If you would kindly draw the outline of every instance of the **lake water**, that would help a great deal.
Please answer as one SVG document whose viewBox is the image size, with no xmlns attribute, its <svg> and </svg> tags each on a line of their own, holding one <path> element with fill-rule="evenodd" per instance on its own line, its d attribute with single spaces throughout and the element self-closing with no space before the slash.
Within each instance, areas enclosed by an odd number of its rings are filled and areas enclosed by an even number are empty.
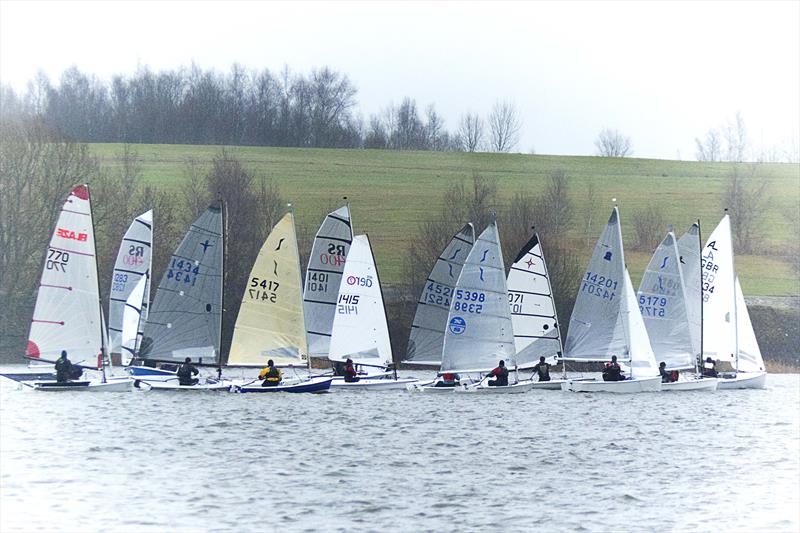
<svg viewBox="0 0 800 533">
<path fill-rule="evenodd" d="M 769 375 L 767 390 L 639 394 L 624 396 L 535 391 L 519 395 L 421 395 L 403 391 L 332 393 L 321 395 L 242 395 L 223 393 L 184 394 L 167 392 L 97 393 L 48 393 L 20 390 L 3 378 L 0 388 L 0 531 L 472 531 L 798 531 L 800 527 L 800 375 Z"/>
</svg>

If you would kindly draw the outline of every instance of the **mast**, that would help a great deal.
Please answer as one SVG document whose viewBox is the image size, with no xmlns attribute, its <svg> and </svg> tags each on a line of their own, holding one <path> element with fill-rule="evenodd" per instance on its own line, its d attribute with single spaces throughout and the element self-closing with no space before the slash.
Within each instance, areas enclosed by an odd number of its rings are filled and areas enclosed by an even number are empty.
<svg viewBox="0 0 800 533">
<path fill-rule="evenodd" d="M 560 330 L 560 324 L 555 303 L 554 295 L 546 263 L 543 245 L 536 232 L 535 231 L 535 226 L 530 227 L 537 239 L 542 257 L 542 263 L 543 265 L 550 295 L 553 305 L 554 316 L 556 324 L 558 336 L 559 348 L 557 355 L 562 364 L 562 374 L 564 379 L 567 379 L 566 362 L 563 358 L 563 345 Z"/>
<path fill-rule="evenodd" d="M 86 188 L 87 194 L 89 201 L 89 208 L 92 226 L 92 237 L 95 250 L 94 251 L 95 268 L 98 273 L 97 277 L 98 305 L 99 307 L 101 320 L 99 322 L 101 346 L 100 361 L 100 368 L 102 375 L 102 382 L 106 383 L 107 379 L 105 369 L 107 353 L 107 348 L 105 340 L 106 337 L 104 329 L 105 322 L 103 319 L 103 305 L 102 298 L 100 297 L 99 274 L 99 270 L 97 260 L 97 253 L 96 236 L 92 206 L 90 189 L 88 184 L 83 184 Z"/>
<path fill-rule="evenodd" d="M 700 219 L 697 219 L 698 231 L 698 243 L 700 254 L 699 266 L 700 270 L 700 274 L 699 281 L 700 285 L 699 289 L 700 305 L 700 353 L 695 359 L 695 365 L 696 373 L 700 375 L 700 365 L 703 358 L 704 349 L 703 344 L 704 335 L 703 326 L 703 266 L 703 261 L 702 256 L 703 250 L 701 226 Z"/>
<path fill-rule="evenodd" d="M 287 203 L 287 208 L 292 217 L 291 216 L 292 224 L 292 231 L 295 236 L 294 243 L 295 241 L 295 255 L 298 259 L 298 265 L 300 265 L 298 244 L 296 234 L 294 211 L 292 203 Z M 303 275 L 302 268 L 298 268 L 299 284 L 301 292 L 301 311 L 303 308 L 302 303 Z M 311 374 L 311 357 L 309 353 L 306 353 L 306 365 L 308 373 Z M 307 338 L 307 334 L 304 330 L 304 334 Z M 307 347 L 306 351 L 309 351 Z"/>
<path fill-rule="evenodd" d="M 380 281 L 379 272 L 375 259 L 371 243 L 367 234 L 367 242 L 368 242 L 370 249 L 370 254 L 375 265 L 375 271 L 376 281 L 380 289 L 381 299 L 383 306 L 384 316 L 388 327 L 389 323 L 388 316 L 386 309 L 386 301 L 384 297 L 383 287 Z M 393 376 L 395 381 L 398 379 L 397 374 L 397 364 L 395 360 L 395 355 L 392 349 L 392 363 Z M 391 336 L 388 342 L 391 348 Z M 387 333 L 389 332 L 387 326 Z"/>
<path fill-rule="evenodd" d="M 222 218 L 222 240 L 223 246 L 221 267 L 220 300 L 221 306 L 220 310 L 219 329 L 219 347 L 217 375 L 218 379 L 221 379 L 222 369 L 222 345 L 223 319 L 225 311 L 224 296 L 225 274 L 225 263 L 227 252 L 227 241 L 226 237 L 227 231 L 227 226 L 226 205 L 220 194 L 219 200 Z"/>
<path fill-rule="evenodd" d="M 738 314 L 736 292 L 736 274 L 734 260 L 733 239 L 731 230 L 730 235 L 731 240 L 730 245 L 731 264 L 733 287 L 732 285 L 733 303 L 733 315 L 735 350 L 734 358 L 736 374 L 738 374 L 739 358 L 738 322 Z M 728 209 L 725 207 L 725 214 L 728 215 Z M 730 227 L 730 216 L 729 218 L 729 229 Z"/>
</svg>

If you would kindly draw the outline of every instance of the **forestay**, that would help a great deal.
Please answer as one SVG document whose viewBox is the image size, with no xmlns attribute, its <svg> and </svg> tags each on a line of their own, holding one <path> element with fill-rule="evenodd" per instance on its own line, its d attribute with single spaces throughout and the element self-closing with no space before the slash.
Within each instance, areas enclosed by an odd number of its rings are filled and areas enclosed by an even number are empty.
<svg viewBox="0 0 800 533">
<path fill-rule="evenodd" d="M 618 211 L 615 206 L 608 221 L 595 247 L 588 268 L 582 278 L 571 318 L 565 345 L 565 359 L 592 361 L 606 360 L 612 355 L 620 355 L 627 351 L 626 333 L 621 310 L 624 293 L 625 265 Z"/>
<path fill-rule="evenodd" d="M 450 307 L 444 341 L 441 371 L 480 372 L 493 369 L 501 358 L 508 363 L 512 362 L 515 354 L 514 339 L 505 272 L 496 222 L 492 222 L 477 239 L 468 256 L 458 279 Z"/>
<path fill-rule="evenodd" d="M 270 358 L 278 366 L 306 366 L 308 352 L 303 315 L 300 262 L 293 213 L 287 213 L 275 226 L 263 245 L 252 268 L 235 325 L 228 361 L 228 365 L 265 367 Z"/>
<path fill-rule="evenodd" d="M 347 256 L 353 237 L 348 205 L 337 210 L 328 214 L 316 234 L 309 259 L 304 286 L 303 303 L 309 355 L 313 357 L 327 357 L 329 353 L 330 339 L 335 312 L 338 293 Z"/>
<path fill-rule="evenodd" d="M 538 235 L 534 235 L 520 251 L 510 269 L 507 279 L 507 284 L 513 327 L 517 362 L 521 365 L 520 360 L 538 362 L 540 356 L 544 356 L 549 364 L 556 364 L 558 355 L 562 350 L 558 321 L 548 272 Z"/>
<path fill-rule="evenodd" d="M 703 358 L 710 357 L 716 360 L 734 362 L 736 349 L 736 326 L 734 288 L 734 275 L 730 222 L 729 216 L 725 214 L 721 221 L 709 237 L 703 249 L 702 262 L 703 318 Z"/>
<path fill-rule="evenodd" d="M 694 368 L 695 361 L 687 309 L 687 301 L 680 262 L 681 258 L 673 232 L 669 231 L 659 246 L 647 266 L 640 284 L 638 294 L 638 304 L 657 362 L 665 362 L 667 370 Z"/>
<path fill-rule="evenodd" d="M 681 258 L 680 264 L 685 290 L 687 315 L 692 345 L 692 353 L 696 356 L 700 356 L 700 345 L 702 309 L 700 247 L 700 226 L 695 223 L 677 242 L 678 250 Z"/>
<path fill-rule="evenodd" d="M 204 364 L 218 364 L 220 360 L 220 341 L 222 310 L 222 285 L 224 246 L 222 205 L 216 204 L 211 206 L 195 221 L 170 259 L 157 290 L 144 332 L 140 357 L 160 361 L 182 362 L 187 355 Z"/>
<path fill-rule="evenodd" d="M 392 353 L 387 321 L 380 283 L 368 235 L 358 235 L 353 240 L 348 254 L 339 289 L 330 343 L 329 360 L 342 362 L 349 358 L 357 365 L 367 365 L 367 372 L 371 368 L 384 368 L 392 362 Z"/>
<path fill-rule="evenodd" d="M 403 362 L 440 366 L 445 333 L 450 305 L 457 281 L 467 257 L 475 241 L 474 226 L 469 222 L 453 237 L 438 258 L 423 288 L 419 298 L 410 334 L 406 357 Z"/>
<path fill-rule="evenodd" d="M 95 367 L 103 348 L 103 328 L 100 305 L 94 230 L 89 190 L 87 185 L 78 185 L 71 191 L 62 207 L 47 249 L 27 343 L 26 357 L 54 363 L 60 356 L 62 350 L 66 350 L 70 359 L 74 364 Z"/>
<path fill-rule="evenodd" d="M 742 372 L 760 372 L 765 371 L 765 367 L 763 359 L 752 325 L 739 281 L 738 275 L 735 280 L 737 324 L 738 334 L 738 359 L 735 361 L 736 369 Z"/>
<path fill-rule="evenodd" d="M 147 316 L 150 288 L 149 278 L 151 274 L 152 262 L 152 237 L 153 213 L 151 209 L 136 218 L 123 236 L 118 252 L 114 268 L 109 295 L 109 352 L 114 353 L 121 353 L 123 320 L 124 309 L 130 298 L 132 292 L 140 279 L 147 278 L 141 300 L 129 303 L 142 310 L 141 328 L 138 333 L 134 349 L 138 348 Z"/>
<path fill-rule="evenodd" d="M 143 328 L 144 316 L 144 309 L 143 302 L 145 290 L 149 280 L 149 276 L 142 276 L 136 284 L 130 294 L 123 310 L 121 334 L 120 336 L 122 365 L 127 365 L 136 355 L 138 349 L 140 337 L 140 332 Z"/>
</svg>

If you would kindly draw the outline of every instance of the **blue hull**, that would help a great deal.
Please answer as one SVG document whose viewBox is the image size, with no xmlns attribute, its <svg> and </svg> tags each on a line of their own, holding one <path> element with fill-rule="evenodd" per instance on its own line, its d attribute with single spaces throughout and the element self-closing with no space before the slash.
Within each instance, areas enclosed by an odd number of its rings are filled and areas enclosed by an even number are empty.
<svg viewBox="0 0 800 533">
<path fill-rule="evenodd" d="M 316 379 L 303 382 L 294 385 L 276 386 L 272 387 L 252 386 L 236 386 L 235 391 L 241 393 L 273 393 L 277 392 L 300 393 L 317 393 L 329 391 L 331 386 L 332 378 L 326 379 Z"/>
<path fill-rule="evenodd" d="M 174 377 L 177 375 L 175 371 L 164 370 L 156 368 L 140 366 L 132 366 L 126 368 L 129 374 L 134 377 L 155 376 L 170 377 Z"/>
</svg>

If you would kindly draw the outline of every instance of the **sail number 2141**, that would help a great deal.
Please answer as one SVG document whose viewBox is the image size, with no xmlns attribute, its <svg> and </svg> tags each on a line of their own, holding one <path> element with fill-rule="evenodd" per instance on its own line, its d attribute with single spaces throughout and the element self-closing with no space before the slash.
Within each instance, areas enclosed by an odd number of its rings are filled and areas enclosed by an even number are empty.
<svg viewBox="0 0 800 533">
<path fill-rule="evenodd" d="M 617 281 L 611 279 L 601 275 L 587 271 L 581 286 L 581 291 L 603 299 L 613 300 L 617 286 Z"/>
</svg>

